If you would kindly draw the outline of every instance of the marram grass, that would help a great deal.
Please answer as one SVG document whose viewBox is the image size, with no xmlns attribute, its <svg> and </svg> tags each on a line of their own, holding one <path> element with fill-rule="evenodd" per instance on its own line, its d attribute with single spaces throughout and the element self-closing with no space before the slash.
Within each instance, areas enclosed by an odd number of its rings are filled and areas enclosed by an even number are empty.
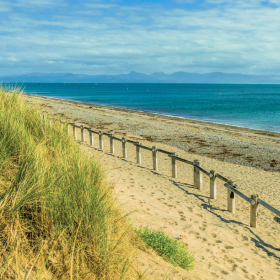
<svg viewBox="0 0 280 280">
<path fill-rule="evenodd" d="M 67 133 L 67 126 L 62 124 L 58 121 L 53 121 L 51 127 L 48 117 L 44 120 L 39 109 L 26 103 L 19 92 L 7 93 L 1 88 L 0 93 L 0 279 L 136 279 L 129 274 L 130 268 L 129 256 L 131 249 L 129 228 L 115 205 L 110 189 L 106 183 L 101 168 L 94 158 L 81 152 L 78 146 Z"/>
<path fill-rule="evenodd" d="M 48 117 L 44 118 L 39 108 L 34 105 L 30 105 L 23 99 L 19 88 L 12 88 L 13 94 L 0 86 L 0 279 L 127 279 L 145 279 L 143 271 L 134 267 L 133 263 L 135 248 L 144 249 L 143 241 L 164 257 L 168 261 L 187 270 L 193 268 L 193 259 L 181 243 L 171 239 L 163 233 L 142 228 L 134 232 L 127 223 L 116 206 L 110 188 L 106 182 L 100 166 L 93 157 L 81 152 L 79 147 L 68 133 L 67 124 L 61 124 L 59 120 L 52 120 L 52 126 Z"/>
</svg>

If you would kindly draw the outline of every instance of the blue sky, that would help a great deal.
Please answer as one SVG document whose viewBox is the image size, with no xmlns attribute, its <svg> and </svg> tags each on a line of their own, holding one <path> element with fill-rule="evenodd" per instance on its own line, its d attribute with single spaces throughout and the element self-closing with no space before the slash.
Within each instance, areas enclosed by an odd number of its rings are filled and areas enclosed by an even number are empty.
<svg viewBox="0 0 280 280">
<path fill-rule="evenodd" d="M 172 73 L 178 71 L 201 73 L 218 72 L 252 74 L 280 74 L 280 0 L 261 1 L 257 0 L 237 0 L 233 1 L 213 0 L 133 0 L 102 0 L 83 1 L 63 0 L 0 0 L 0 76 L 12 75 L 36 72 L 48 73 L 103 74 L 120 74 L 134 71 L 149 74 L 156 72 Z"/>
</svg>

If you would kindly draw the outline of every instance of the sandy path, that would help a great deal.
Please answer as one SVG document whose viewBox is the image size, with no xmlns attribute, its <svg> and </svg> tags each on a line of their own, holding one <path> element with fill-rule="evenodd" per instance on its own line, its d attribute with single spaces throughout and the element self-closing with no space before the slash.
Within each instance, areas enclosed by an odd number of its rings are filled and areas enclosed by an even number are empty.
<svg viewBox="0 0 280 280">
<path fill-rule="evenodd" d="M 226 211 L 226 189 L 221 181 L 218 181 L 218 199 L 209 201 L 209 179 L 203 176 L 203 190 L 199 191 L 193 187 L 193 167 L 178 163 L 178 179 L 171 178 L 171 159 L 164 155 L 159 155 L 159 172 L 152 171 L 152 163 L 151 152 L 142 150 L 142 166 L 136 164 L 135 148 L 132 144 L 128 144 L 128 160 L 122 159 L 120 142 L 116 142 L 115 155 L 109 154 L 109 140 L 105 136 L 104 151 L 98 151 L 98 140 L 95 135 L 95 148 L 90 147 L 88 141 L 88 133 L 86 133 L 86 143 L 85 150 L 99 158 L 110 181 L 114 186 L 116 197 L 125 213 L 130 213 L 130 221 L 132 225 L 137 226 L 142 225 L 157 229 L 161 229 L 176 238 L 180 238 L 194 254 L 196 261 L 195 269 L 191 272 L 187 272 L 179 268 L 173 268 L 157 256 L 144 254 L 139 258 L 138 269 L 143 271 L 148 268 L 147 274 L 153 279 L 280 279 L 280 244 L 279 235 L 280 225 L 273 221 L 274 214 L 261 206 L 259 213 L 259 228 L 249 228 L 249 219 L 250 211 L 249 204 L 237 196 L 236 203 L 236 215 Z M 147 141 L 147 136 L 128 131 L 126 127 L 118 126 L 111 128 L 114 124 L 110 124 L 106 128 L 105 120 L 112 117 L 103 111 L 103 128 L 108 130 L 113 129 L 115 134 L 121 136 L 125 133 L 127 138 L 140 140 L 145 145 L 150 147 L 154 145 L 178 153 L 181 157 L 191 160 L 195 158 L 200 159 L 206 170 L 214 169 L 226 177 L 234 180 L 240 186 L 240 190 L 248 196 L 255 193 L 272 205 L 280 209 L 280 196 L 279 192 L 280 178 L 280 172 L 270 172 L 250 166 L 246 166 L 188 152 L 177 147 L 172 147 L 161 142 Z M 279 139 L 275 136 L 264 136 L 250 141 L 250 137 L 258 137 L 252 132 L 236 131 L 230 131 L 221 132 L 217 137 L 231 137 L 230 141 L 236 142 L 251 141 L 269 147 L 271 154 L 277 153 Z M 74 108 L 70 117 L 75 117 L 77 123 L 92 125 L 79 119 L 81 112 L 75 116 Z M 202 128 L 201 134 L 196 126 L 195 132 L 200 139 L 207 128 Z M 151 118 L 150 122 L 153 129 L 156 125 Z M 99 112 L 99 125 L 102 116 Z M 125 118 L 121 114 L 119 121 Z"/>
<path fill-rule="evenodd" d="M 250 211 L 249 204 L 239 198 L 236 199 L 236 214 L 229 213 L 226 209 L 226 190 L 221 181 L 218 185 L 218 199 L 209 201 L 209 179 L 204 177 L 204 190 L 199 191 L 193 187 L 193 168 L 187 165 L 182 164 L 178 166 L 178 179 L 173 179 L 170 175 L 171 165 L 170 158 L 164 155 L 159 158 L 159 172 L 152 171 L 152 160 L 150 152 L 142 151 L 142 166 L 136 165 L 135 148 L 132 144 L 128 146 L 128 160 L 124 160 L 121 156 L 121 146 L 116 144 L 116 151 L 114 155 L 109 153 L 109 140 L 104 142 L 104 152 L 89 146 L 85 149 L 99 158 L 107 174 L 109 181 L 113 183 L 117 199 L 125 213 L 130 213 L 130 222 L 135 226 L 141 225 L 163 230 L 175 238 L 180 238 L 194 254 L 196 261 L 195 270 L 190 273 L 180 269 L 162 271 L 160 264 L 156 271 L 152 271 L 156 280 L 169 274 L 169 279 L 191 279 L 193 275 L 198 279 L 280 279 L 280 245 L 279 234 L 280 226 L 273 221 L 274 214 L 262 207 L 259 213 L 259 228 L 249 228 L 249 219 Z M 224 162 L 201 156 L 196 156 L 207 170 L 214 168 L 224 175 L 234 179 L 241 186 L 241 191 L 247 195 L 256 193 L 263 199 L 280 208 L 279 190 L 280 174 Z M 187 159 L 193 159 L 193 155 L 178 149 L 174 150 Z M 143 142 L 148 145 L 155 144 L 167 149 L 169 147 L 158 143 Z M 98 143 L 97 136 L 94 142 Z M 145 269 L 147 264 L 143 265 Z"/>
</svg>

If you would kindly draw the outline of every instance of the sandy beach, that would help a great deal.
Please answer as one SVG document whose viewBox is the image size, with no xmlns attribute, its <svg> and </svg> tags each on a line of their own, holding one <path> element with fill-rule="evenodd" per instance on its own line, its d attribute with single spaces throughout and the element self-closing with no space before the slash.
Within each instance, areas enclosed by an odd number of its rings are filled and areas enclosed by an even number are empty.
<svg viewBox="0 0 280 280">
<path fill-rule="evenodd" d="M 196 259 L 195 270 L 188 272 L 171 265 L 158 256 L 139 251 L 138 260 L 135 264 L 135 269 L 144 272 L 151 279 L 280 279 L 280 244 L 279 235 L 280 225 L 273 221 L 274 214 L 261 206 L 258 214 L 259 228 L 249 228 L 250 204 L 238 197 L 236 199 L 236 214 L 227 211 L 227 191 L 221 180 L 217 181 L 217 200 L 209 200 L 209 178 L 203 175 L 203 189 L 199 191 L 193 187 L 193 167 L 182 163 L 178 163 L 178 179 L 171 178 L 171 160 L 167 155 L 159 154 L 159 171 L 152 171 L 152 156 L 150 151 L 142 150 L 142 165 L 136 164 L 135 146 L 128 143 L 128 160 L 122 159 L 121 142 L 115 142 L 115 154 L 110 153 L 109 139 L 104 136 L 104 151 L 98 150 L 98 139 L 95 134 L 95 147 L 90 146 L 87 132 L 86 141 L 82 146 L 85 152 L 92 153 L 100 160 L 109 181 L 112 185 L 118 202 L 125 213 L 129 213 L 130 223 L 134 226 L 146 226 L 162 230 L 185 243 Z M 66 118 L 72 122 L 136 141 L 150 147 L 155 146 L 176 153 L 183 158 L 190 160 L 199 159 L 206 170 L 214 169 L 224 176 L 235 181 L 240 187 L 240 191 L 250 197 L 254 193 L 273 206 L 280 209 L 280 134 L 276 133 L 171 117 L 148 113 L 47 98 L 25 95 L 28 101 L 39 103 L 43 111 Z"/>
</svg>

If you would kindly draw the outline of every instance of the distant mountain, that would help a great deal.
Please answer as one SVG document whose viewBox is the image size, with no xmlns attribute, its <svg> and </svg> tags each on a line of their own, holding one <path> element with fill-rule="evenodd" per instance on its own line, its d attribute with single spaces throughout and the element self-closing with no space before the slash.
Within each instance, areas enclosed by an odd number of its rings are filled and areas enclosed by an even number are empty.
<svg viewBox="0 0 280 280">
<path fill-rule="evenodd" d="M 7 83 L 5 82 L 22 83 L 209 83 L 232 84 L 280 84 L 280 76 L 276 75 L 254 75 L 234 74 L 230 74 L 219 72 L 215 72 L 206 74 L 188 73 L 182 71 L 171 74 L 166 74 L 162 72 L 158 72 L 148 75 L 132 71 L 128 74 L 112 75 L 87 75 L 83 74 L 59 73 L 35 73 L 19 75 L 15 75 L 7 77 L 0 77 L 0 82 Z"/>
</svg>

